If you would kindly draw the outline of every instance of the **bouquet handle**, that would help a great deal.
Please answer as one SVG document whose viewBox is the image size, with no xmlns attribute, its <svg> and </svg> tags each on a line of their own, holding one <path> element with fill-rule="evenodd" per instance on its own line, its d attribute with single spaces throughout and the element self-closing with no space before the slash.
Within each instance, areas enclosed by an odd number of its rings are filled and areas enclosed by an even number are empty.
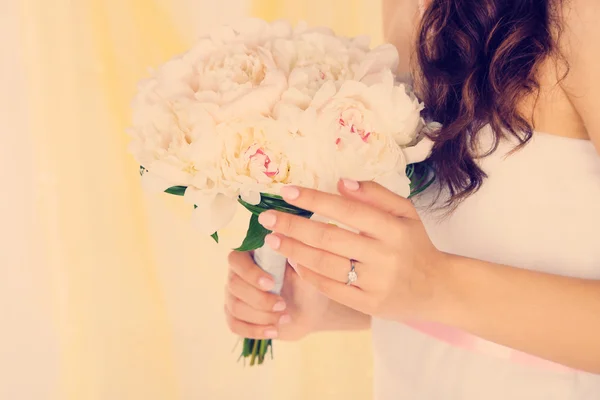
<svg viewBox="0 0 600 400">
<path fill-rule="evenodd" d="M 266 244 L 254 251 L 254 261 L 260 268 L 272 276 L 275 282 L 275 287 L 269 292 L 279 295 L 281 292 L 283 286 L 287 262 L 287 258 L 274 250 Z"/>
<path fill-rule="evenodd" d="M 253 258 L 255 262 L 259 267 L 272 276 L 275 282 L 275 286 L 270 292 L 278 295 L 282 292 L 287 262 L 287 258 L 274 250 L 269 246 L 265 244 L 263 246 L 255 250 Z M 273 344 L 271 339 L 253 339 L 245 338 L 243 342 L 243 349 L 241 357 L 250 359 L 250 365 L 252 366 L 258 363 L 259 365 L 263 363 L 267 352 L 272 349 Z"/>
</svg>

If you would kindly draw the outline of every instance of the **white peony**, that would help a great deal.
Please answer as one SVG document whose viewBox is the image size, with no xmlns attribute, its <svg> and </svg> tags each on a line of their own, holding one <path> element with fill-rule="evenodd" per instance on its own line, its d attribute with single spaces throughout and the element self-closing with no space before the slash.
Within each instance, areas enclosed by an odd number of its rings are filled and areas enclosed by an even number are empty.
<svg viewBox="0 0 600 400">
<path fill-rule="evenodd" d="M 309 28 L 303 24 L 296 28 L 291 37 L 274 41 L 273 46 L 273 54 L 277 63 L 288 75 L 288 88 L 283 95 L 284 100 L 292 99 L 298 105 L 303 104 L 306 108 L 313 97 L 325 82 L 333 81 L 339 84 L 347 80 L 356 80 L 371 84 L 377 83 L 381 78 L 383 72 L 397 69 L 398 53 L 394 46 L 388 45 L 381 46 L 373 50 L 369 49 L 369 38 L 365 36 L 350 38 L 336 36 L 329 28 Z"/>
<path fill-rule="evenodd" d="M 140 165 L 144 166 L 147 170 L 142 179 L 146 188 L 156 191 L 162 191 L 172 186 L 186 186 L 192 184 L 200 171 L 205 171 L 215 165 L 218 155 L 212 151 L 205 151 L 206 148 L 215 148 L 217 141 L 214 132 L 215 123 L 210 111 L 205 105 L 189 100 L 180 99 L 179 101 L 159 103 L 134 107 L 134 127 L 128 130 L 133 139 L 128 148 Z"/>
<path fill-rule="evenodd" d="M 127 132 L 134 138 L 129 147 L 137 161 L 149 171 L 144 177 L 144 185 L 155 190 L 175 186 L 186 186 L 194 184 L 198 187 L 206 187 L 196 183 L 208 179 L 202 174 L 214 167 L 214 151 L 217 141 L 213 127 L 224 121 L 247 116 L 269 115 L 273 106 L 278 102 L 287 85 L 287 78 L 284 72 L 276 65 L 268 48 L 273 40 L 291 36 L 292 28 L 288 23 L 276 22 L 271 24 L 251 18 L 235 27 L 224 27 L 199 40 L 191 50 L 163 64 L 154 71 L 151 77 L 140 82 L 137 93 L 132 103 L 133 113 L 133 125 Z"/>
<path fill-rule="evenodd" d="M 423 106 L 405 85 L 395 83 L 393 73 L 398 65 L 398 53 L 392 45 L 383 45 L 371 50 L 367 37 L 347 38 L 337 36 L 328 28 L 310 28 L 305 23 L 294 27 L 284 21 L 269 23 L 255 18 L 231 26 L 224 26 L 199 39 L 192 49 L 158 67 L 149 78 L 141 82 L 133 102 L 133 127 L 128 131 L 133 139 L 129 147 L 136 159 L 146 170 L 142 184 L 152 191 L 162 191 L 174 186 L 185 186 L 185 200 L 195 205 L 194 222 L 202 232 L 211 234 L 226 226 L 235 213 L 238 197 L 251 204 L 260 203 L 260 193 L 278 194 L 283 185 L 293 184 L 335 193 L 338 178 L 375 181 L 404 197 L 410 194 L 409 180 L 405 174 L 406 164 L 423 161 L 431 150 L 431 142 L 418 136 L 423 124 L 420 114 Z"/>
<path fill-rule="evenodd" d="M 256 117 L 241 119 L 219 126 L 217 131 L 224 142 L 222 157 L 221 168 L 225 184 L 240 194 L 242 199 L 252 204 L 260 203 L 260 192 L 277 193 L 281 187 L 292 183 L 294 158 L 298 159 L 302 157 L 294 152 L 294 137 L 286 130 L 286 126 L 271 118 Z"/>
<path fill-rule="evenodd" d="M 315 178 L 305 167 L 306 161 L 303 150 L 303 139 L 289 132 L 285 124 L 271 118 L 254 116 L 223 123 L 215 127 L 215 132 L 219 142 L 209 153 L 219 153 L 218 161 L 214 163 L 210 174 L 201 174 L 205 181 L 196 181 L 186 189 L 185 198 L 197 206 L 194 212 L 194 222 L 204 233 L 212 233 L 225 226 L 232 218 L 238 196 L 247 203 L 255 205 L 261 201 L 261 193 L 279 194 L 281 188 L 290 184 L 296 184 L 313 187 Z"/>
<path fill-rule="evenodd" d="M 401 148 L 415 141 L 421 121 L 420 112 L 424 106 L 409 95 L 403 85 L 395 85 L 391 71 L 389 77 L 382 82 L 371 86 L 355 81 L 344 81 L 338 90 L 332 81 L 325 82 L 305 111 L 302 105 L 282 102 L 275 107 L 275 116 L 291 125 L 290 131 L 296 130 L 297 134 L 312 143 L 317 155 L 311 157 L 311 168 L 316 174 L 326 178 L 317 181 L 321 190 L 334 191 L 339 178 L 349 178 L 359 180 L 373 180 L 406 197 L 410 194 L 410 182 L 405 173 L 407 161 Z M 315 171 L 326 171 L 319 174 Z"/>
</svg>

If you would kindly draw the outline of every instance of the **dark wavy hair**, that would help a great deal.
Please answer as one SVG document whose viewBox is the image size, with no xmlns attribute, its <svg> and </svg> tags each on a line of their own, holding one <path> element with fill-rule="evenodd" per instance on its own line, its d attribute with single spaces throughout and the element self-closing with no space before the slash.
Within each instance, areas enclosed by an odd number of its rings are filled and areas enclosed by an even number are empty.
<svg viewBox="0 0 600 400">
<path fill-rule="evenodd" d="M 550 58 L 564 62 L 567 75 L 568 67 L 558 48 L 558 40 L 561 32 L 562 6 L 565 0 L 432 0 L 425 11 L 418 29 L 416 51 L 412 58 L 413 72 L 417 93 L 426 106 L 424 118 L 441 123 L 444 127 L 428 136 L 435 142 L 429 162 L 435 171 L 440 188 L 449 189 L 448 198 L 440 207 L 454 210 L 459 203 L 478 190 L 487 176 L 475 161 L 479 157 L 485 157 L 497 149 L 499 140 L 508 134 L 516 137 L 519 143 L 514 152 L 530 141 L 534 129 L 526 115 L 518 111 L 520 103 L 529 96 L 539 97 L 540 86 L 535 76 L 540 64 Z M 496 137 L 491 151 L 481 155 L 476 153 L 477 133 L 489 123 Z"/>
</svg>

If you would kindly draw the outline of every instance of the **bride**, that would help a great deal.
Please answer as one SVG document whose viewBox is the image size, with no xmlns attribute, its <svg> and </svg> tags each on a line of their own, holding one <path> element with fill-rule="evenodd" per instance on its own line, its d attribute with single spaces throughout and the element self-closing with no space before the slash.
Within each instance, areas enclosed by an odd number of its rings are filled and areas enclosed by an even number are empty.
<svg viewBox="0 0 600 400">
<path fill-rule="evenodd" d="M 261 223 L 273 232 L 266 242 L 290 260 L 282 297 L 268 293 L 274 282 L 253 263 L 249 253 L 231 253 L 226 314 L 231 331 L 245 337 L 297 340 L 315 331 L 373 329 L 376 400 L 598 399 L 600 395 L 600 72 L 600 3 L 596 0 L 431 0 L 418 7 L 415 0 L 384 0 L 384 23 L 388 40 L 396 44 L 405 63 L 398 73 L 412 76 L 416 90 L 427 106 L 427 117 L 444 124 L 433 136 L 435 144 L 430 160 L 437 173 L 437 186 L 410 202 L 370 182 L 340 181 L 338 196 L 290 186 L 284 191 L 287 201 L 356 228 L 361 234 L 271 211 L 261 214 Z"/>
</svg>

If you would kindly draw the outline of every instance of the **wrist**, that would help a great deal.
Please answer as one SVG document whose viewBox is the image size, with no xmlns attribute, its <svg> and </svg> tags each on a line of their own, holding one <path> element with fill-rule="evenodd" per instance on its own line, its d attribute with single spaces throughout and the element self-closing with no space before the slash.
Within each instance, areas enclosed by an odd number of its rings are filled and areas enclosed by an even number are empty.
<svg viewBox="0 0 600 400">
<path fill-rule="evenodd" d="M 444 252 L 440 252 L 436 258 L 436 262 L 431 265 L 426 273 L 427 289 L 429 296 L 419 309 L 416 316 L 420 320 L 439 323 L 454 326 L 459 325 L 459 321 L 461 321 L 464 308 L 461 296 L 462 291 L 460 288 L 460 270 L 459 266 L 464 257 Z"/>
<path fill-rule="evenodd" d="M 369 329 L 371 324 L 371 317 L 328 298 L 328 304 L 324 313 L 320 316 L 311 333 L 330 331 L 357 331 Z"/>
</svg>

